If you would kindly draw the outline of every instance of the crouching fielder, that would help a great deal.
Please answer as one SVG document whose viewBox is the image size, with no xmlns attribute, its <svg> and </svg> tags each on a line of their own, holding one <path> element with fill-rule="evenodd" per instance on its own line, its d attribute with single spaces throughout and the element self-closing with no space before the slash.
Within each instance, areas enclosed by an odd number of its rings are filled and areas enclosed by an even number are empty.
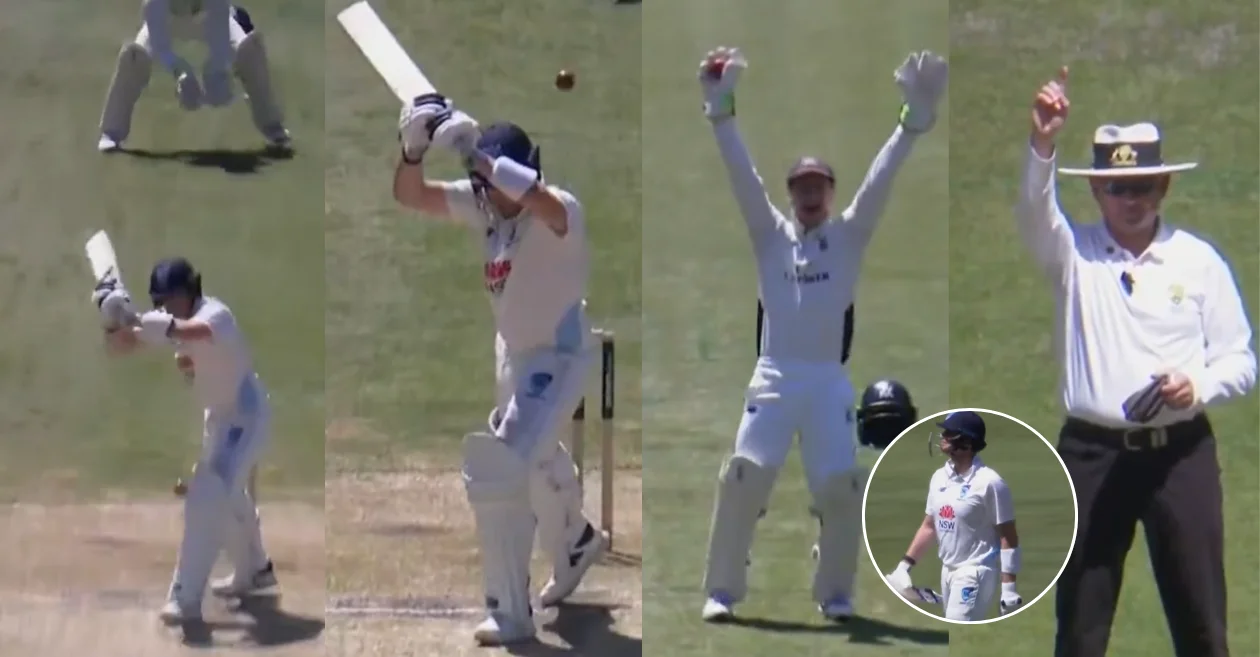
<svg viewBox="0 0 1260 657">
<path fill-rule="evenodd" d="M 957 621 L 984 621 L 1001 581 L 1000 614 L 1006 614 L 1024 604 L 1016 589 L 1016 578 L 1020 565 L 1020 551 L 1011 493 L 1004 480 L 977 456 L 986 447 L 984 418 L 972 411 L 957 411 L 936 425 L 942 432 L 929 438 L 948 458 L 946 464 L 934 473 L 930 481 L 924 519 L 897 568 L 886 576 L 888 583 L 904 596 L 914 600 L 910 571 L 935 536 L 941 563 L 941 595 L 945 619 Z"/>
<path fill-rule="evenodd" d="M 117 151 L 130 134 L 134 109 L 149 81 L 154 62 L 173 77 L 180 106 L 187 111 L 197 110 L 204 104 L 224 108 L 233 102 L 232 77 L 239 80 L 247 97 L 254 124 L 272 148 L 289 148 L 290 137 L 274 95 L 267 55 L 262 37 L 243 8 L 231 6 L 228 0 L 144 0 L 142 12 L 143 24 L 135 39 L 121 47 L 101 117 L 98 149 L 103 152 Z M 209 51 L 199 76 L 190 63 L 174 52 L 174 39 L 203 41 Z"/>
<path fill-rule="evenodd" d="M 126 291 L 106 284 L 94 291 L 93 299 L 104 315 L 122 326 L 107 333 L 107 346 L 115 353 L 129 353 L 141 345 L 170 345 L 189 358 L 195 370 L 191 385 L 205 410 L 202 449 L 184 498 L 184 531 L 176 566 L 161 618 L 170 625 L 200 619 L 203 594 L 221 548 L 225 548 L 235 572 L 212 586 L 215 595 L 241 595 L 277 585 L 272 563 L 262 544 L 259 515 L 247 489 L 248 474 L 269 441 L 269 409 L 267 394 L 253 368 L 252 358 L 231 310 L 217 298 L 203 296 L 200 274 L 183 257 L 159 261 L 152 270 L 149 290 L 154 309 L 140 314 L 131 311 Z"/>
<path fill-rule="evenodd" d="M 920 134 L 931 128 L 947 76 L 946 61 L 930 53 L 913 53 L 895 73 L 905 99 L 900 121 L 875 158 L 849 207 L 833 216 L 834 175 L 830 166 L 814 158 L 802 158 L 786 177 L 792 207 L 787 217 L 773 206 L 735 124 L 734 88 L 747 62 L 737 50 L 721 48 L 708 54 L 699 71 L 707 118 L 711 121 L 718 146 L 756 255 L 760 298 L 764 311 L 759 358 L 746 393 L 734 451 L 720 469 L 704 582 L 707 598 L 701 616 L 708 621 L 728 621 L 747 591 L 747 558 L 758 519 L 762 516 L 778 473 L 785 462 L 795 434 L 799 434 L 813 513 L 819 520 L 818 554 L 812 592 L 822 615 L 840 621 L 853 615 L 854 582 L 860 548 L 862 495 L 867 471 L 855 462 L 854 394 L 846 366 L 852 333 L 854 294 L 862 257 L 888 198 L 894 177 Z"/>
<path fill-rule="evenodd" d="M 558 603 L 575 590 L 584 574 L 607 547 L 607 538 L 584 517 L 574 461 L 558 440 L 562 422 L 571 415 L 583 393 L 585 377 L 596 354 L 584 304 L 589 266 L 584 210 L 571 193 L 543 182 L 539 149 L 520 127 L 506 122 L 481 129 L 472 118 L 454 108 L 445 98 L 431 93 L 404 106 L 399 124 L 404 153 L 395 173 L 394 196 L 404 206 L 469 226 L 483 245 L 485 285 L 496 322 L 496 404 L 485 431 L 465 436 L 463 475 L 479 533 L 489 618 L 475 630 L 475 639 L 490 646 L 532 638 L 535 631 L 529 597 L 529 564 L 536 529 L 540 547 L 552 559 L 554 574 L 541 591 L 543 605 Z M 435 182 L 425 178 L 422 161 L 430 145 L 452 152 L 463 159 L 469 176 L 456 182 Z"/>
</svg>

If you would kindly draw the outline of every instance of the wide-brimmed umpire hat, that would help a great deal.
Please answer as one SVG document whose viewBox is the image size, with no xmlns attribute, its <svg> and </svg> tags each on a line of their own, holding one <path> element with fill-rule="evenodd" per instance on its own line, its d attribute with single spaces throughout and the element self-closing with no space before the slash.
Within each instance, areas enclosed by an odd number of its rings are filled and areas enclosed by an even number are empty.
<svg viewBox="0 0 1260 657">
<path fill-rule="evenodd" d="M 1059 174 L 1099 178 L 1111 178 L 1164 175 L 1197 168 L 1197 163 L 1167 163 L 1163 160 L 1161 137 L 1158 127 L 1151 123 L 1138 123 L 1133 125 L 1123 126 L 1109 124 L 1101 126 L 1095 132 L 1093 144 L 1093 160 L 1089 168 L 1059 168 Z"/>
<path fill-rule="evenodd" d="M 797 160 L 789 170 L 787 176 L 786 181 L 790 185 L 796 180 L 802 177 L 810 175 L 816 175 L 821 176 L 833 183 L 835 182 L 835 176 L 834 171 L 830 165 L 817 157 L 807 156 Z"/>
</svg>

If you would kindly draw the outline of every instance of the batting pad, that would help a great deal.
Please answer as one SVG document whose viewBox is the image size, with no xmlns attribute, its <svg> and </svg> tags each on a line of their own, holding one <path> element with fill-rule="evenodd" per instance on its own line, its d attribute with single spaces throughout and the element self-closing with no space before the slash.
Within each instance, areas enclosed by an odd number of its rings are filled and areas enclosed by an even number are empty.
<svg viewBox="0 0 1260 657">
<path fill-rule="evenodd" d="M 765 468 L 742 456 L 733 455 L 724 463 L 720 472 L 715 505 L 712 520 L 704 586 L 708 595 L 720 592 L 733 604 L 742 600 L 747 594 L 747 567 L 756 524 L 767 503 L 777 476 L 777 469 Z"/>
<path fill-rule="evenodd" d="M 135 43 L 126 43 L 119 51 L 115 70 L 107 93 L 99 127 L 102 133 L 118 141 L 122 141 L 129 136 L 135 107 L 138 102 L 150 79 L 152 68 L 152 60 L 145 48 Z"/>
<path fill-rule="evenodd" d="M 569 453 L 561 447 L 552 459 L 535 464 L 530 473 L 530 495 L 533 512 L 537 520 L 537 535 L 539 548 L 551 557 L 557 570 L 562 570 L 567 566 L 570 550 L 580 538 L 587 523 L 583 513 L 582 491 L 578 483 L 576 467 Z"/>
<path fill-rule="evenodd" d="M 526 462 L 505 443 L 488 433 L 474 433 L 466 436 L 463 443 L 463 476 L 468 499 L 473 509 L 480 543 L 487 606 L 493 616 L 506 618 L 511 622 L 530 623 L 529 580 L 529 564 L 534 541 L 535 519 L 530 504 L 529 470 Z"/>
<path fill-rule="evenodd" d="M 252 118 L 255 125 L 263 133 L 283 124 L 283 115 L 276 101 L 269 69 L 269 63 L 262 34 L 256 30 L 246 35 L 237 46 L 234 66 L 234 70 L 248 98 Z"/>
<path fill-rule="evenodd" d="M 824 481 L 817 491 L 813 491 L 814 504 L 812 510 L 820 524 L 818 550 L 813 583 L 813 597 L 820 605 L 841 596 L 852 599 L 861 543 L 861 513 L 862 499 L 869 471 L 863 467 L 857 467 L 841 473 L 833 474 Z"/>
<path fill-rule="evenodd" d="M 184 531 L 175 572 L 175 581 L 181 585 L 181 603 L 199 605 L 222 544 L 225 526 L 229 518 L 228 504 L 229 500 L 227 484 L 208 464 L 202 463 L 195 469 L 184 499 Z"/>
</svg>

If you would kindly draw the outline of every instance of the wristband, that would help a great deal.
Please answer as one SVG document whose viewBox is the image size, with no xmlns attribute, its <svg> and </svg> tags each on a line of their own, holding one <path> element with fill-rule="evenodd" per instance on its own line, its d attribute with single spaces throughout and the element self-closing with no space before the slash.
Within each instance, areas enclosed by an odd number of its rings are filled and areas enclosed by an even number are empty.
<svg viewBox="0 0 1260 657">
<path fill-rule="evenodd" d="M 489 180 L 492 185 L 509 197 L 512 201 L 517 202 L 529 192 L 538 183 L 539 172 L 502 155 L 494 160 Z"/>
<path fill-rule="evenodd" d="M 915 559 L 907 555 L 903 557 L 902 561 L 906 563 L 908 567 L 913 567 L 918 563 Z"/>
<path fill-rule="evenodd" d="M 1020 569 L 1020 548 L 1016 547 L 1014 548 L 1002 549 L 1000 553 L 1001 568 L 1001 572 L 1014 575 L 1018 573 Z"/>
<path fill-rule="evenodd" d="M 419 154 L 414 159 L 408 156 L 406 145 L 404 144 L 401 149 L 401 158 L 404 164 L 411 166 L 419 165 L 422 161 L 424 154 L 427 149 L 421 149 Z"/>
<path fill-rule="evenodd" d="M 906 122 L 911 112 L 910 106 L 907 102 L 903 102 L 900 107 L 898 118 L 898 122 L 904 131 L 911 134 L 923 134 L 929 131 L 933 126 L 935 122 L 935 117 L 932 117 L 931 121 L 925 126 L 920 129 L 912 128 L 907 126 Z"/>
</svg>

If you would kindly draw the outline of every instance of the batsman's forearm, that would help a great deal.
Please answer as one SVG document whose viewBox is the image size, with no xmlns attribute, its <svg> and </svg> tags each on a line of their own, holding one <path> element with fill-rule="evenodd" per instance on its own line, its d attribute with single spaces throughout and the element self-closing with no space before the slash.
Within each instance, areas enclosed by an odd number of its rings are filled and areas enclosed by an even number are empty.
<svg viewBox="0 0 1260 657">
<path fill-rule="evenodd" d="M 400 157 L 395 172 L 393 183 L 393 195 L 396 201 L 407 208 L 419 209 L 419 200 L 423 195 L 427 182 L 424 171 L 424 166 L 422 161 L 410 163 Z"/>
<path fill-rule="evenodd" d="M 203 10 L 202 25 L 203 35 L 208 51 L 207 61 L 210 67 L 216 70 L 228 70 L 233 60 L 233 50 L 231 42 L 231 10 L 228 0 L 203 0 Z"/>
<path fill-rule="evenodd" d="M 933 527 L 921 525 L 912 540 L 906 552 L 906 556 L 910 557 L 916 561 L 920 560 L 923 554 L 931 544 L 935 537 Z"/>
</svg>

